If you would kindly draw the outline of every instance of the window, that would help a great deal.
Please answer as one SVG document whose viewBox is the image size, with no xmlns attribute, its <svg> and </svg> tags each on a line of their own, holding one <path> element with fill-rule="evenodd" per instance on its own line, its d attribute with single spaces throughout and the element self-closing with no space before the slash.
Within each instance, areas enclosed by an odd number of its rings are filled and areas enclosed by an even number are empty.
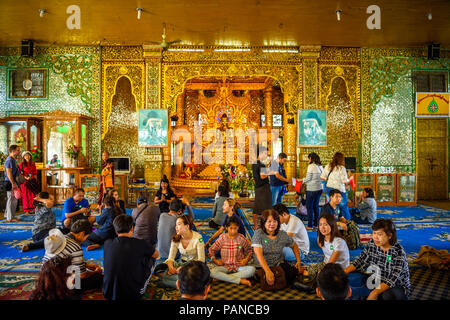
<svg viewBox="0 0 450 320">
<path fill-rule="evenodd" d="M 47 98 L 47 70 L 43 69 L 32 69 L 30 70 L 9 70 L 9 98 L 12 99 L 35 98 Z"/>
<path fill-rule="evenodd" d="M 415 72 L 415 86 L 416 92 L 447 92 L 447 73 L 443 72 Z"/>
</svg>

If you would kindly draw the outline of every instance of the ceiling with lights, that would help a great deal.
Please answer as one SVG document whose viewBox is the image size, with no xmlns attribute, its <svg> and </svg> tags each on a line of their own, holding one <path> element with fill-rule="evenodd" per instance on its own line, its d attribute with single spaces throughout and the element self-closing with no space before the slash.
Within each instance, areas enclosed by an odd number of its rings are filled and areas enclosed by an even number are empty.
<svg viewBox="0 0 450 320">
<path fill-rule="evenodd" d="M 334 0 L 194 0 L 134 1 L 114 0 L 102 1 L 80 0 L 28 1 L 0 0 L 0 46 L 18 46 L 22 39 L 33 39 L 36 45 L 139 45 L 147 43 L 161 43 L 163 39 L 163 23 L 166 27 L 165 42 L 177 41 L 176 45 L 222 46 L 294 46 L 307 45 L 369 47 L 422 47 L 432 42 L 440 43 L 442 48 L 450 47 L 450 0 L 379 0 L 375 1 L 359 0 L 338 1 Z M 373 11 L 373 5 L 379 8 Z"/>
</svg>

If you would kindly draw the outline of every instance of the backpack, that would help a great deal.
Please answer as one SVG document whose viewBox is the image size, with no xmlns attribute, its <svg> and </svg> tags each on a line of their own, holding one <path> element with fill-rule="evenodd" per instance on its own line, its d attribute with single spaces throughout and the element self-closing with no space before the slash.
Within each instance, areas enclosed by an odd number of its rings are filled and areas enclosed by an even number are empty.
<svg viewBox="0 0 450 320">
<path fill-rule="evenodd" d="M 343 237 L 346 242 L 349 249 L 352 250 L 359 248 L 361 245 L 360 235 L 359 228 L 355 222 L 354 221 L 350 221 L 345 225 L 347 226 L 347 230 L 342 232 L 343 233 Z"/>
</svg>

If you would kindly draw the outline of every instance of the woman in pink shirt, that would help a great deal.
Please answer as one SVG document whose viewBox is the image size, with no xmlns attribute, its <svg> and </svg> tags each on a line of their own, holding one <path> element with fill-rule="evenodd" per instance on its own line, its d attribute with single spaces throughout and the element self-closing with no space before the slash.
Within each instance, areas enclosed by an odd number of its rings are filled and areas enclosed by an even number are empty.
<svg viewBox="0 0 450 320">
<path fill-rule="evenodd" d="M 220 280 L 237 284 L 243 284 L 251 286 L 251 282 L 247 279 L 253 276 L 255 272 L 255 266 L 247 266 L 252 254 L 252 250 L 249 242 L 243 235 L 238 232 L 239 228 L 239 221 L 234 215 L 228 219 L 226 226 L 227 233 L 223 233 L 215 243 L 210 248 L 208 252 L 212 260 L 216 266 L 211 269 L 211 277 Z M 220 249 L 221 259 L 216 259 L 214 253 Z"/>
</svg>

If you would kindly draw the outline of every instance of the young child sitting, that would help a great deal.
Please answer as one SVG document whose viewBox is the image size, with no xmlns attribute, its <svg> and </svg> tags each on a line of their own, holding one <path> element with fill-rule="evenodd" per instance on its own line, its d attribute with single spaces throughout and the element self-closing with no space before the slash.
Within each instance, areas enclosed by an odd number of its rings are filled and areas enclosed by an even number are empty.
<svg viewBox="0 0 450 320">
<path fill-rule="evenodd" d="M 210 247 L 208 252 L 212 260 L 216 266 L 211 269 L 211 277 L 220 280 L 237 284 L 243 284 L 251 287 L 251 282 L 247 279 L 253 276 L 255 272 L 255 267 L 247 265 L 252 255 L 252 250 L 249 242 L 243 235 L 238 232 L 239 222 L 236 217 L 233 216 L 228 219 L 226 226 L 227 233 L 222 234 L 216 242 Z M 215 258 L 215 252 L 220 250 L 221 255 L 221 259 L 219 260 Z"/>
<path fill-rule="evenodd" d="M 221 235 L 225 230 L 226 225 L 230 218 L 234 216 L 235 217 L 236 217 L 239 223 L 239 228 L 238 232 L 244 236 L 245 238 L 245 228 L 243 224 L 240 216 L 238 212 L 240 205 L 234 199 L 230 198 L 228 198 L 224 203 L 222 207 L 223 213 L 227 214 L 226 215 L 225 221 L 215 234 L 206 242 L 205 246 L 207 246 L 211 244 L 211 242 Z"/>
</svg>

